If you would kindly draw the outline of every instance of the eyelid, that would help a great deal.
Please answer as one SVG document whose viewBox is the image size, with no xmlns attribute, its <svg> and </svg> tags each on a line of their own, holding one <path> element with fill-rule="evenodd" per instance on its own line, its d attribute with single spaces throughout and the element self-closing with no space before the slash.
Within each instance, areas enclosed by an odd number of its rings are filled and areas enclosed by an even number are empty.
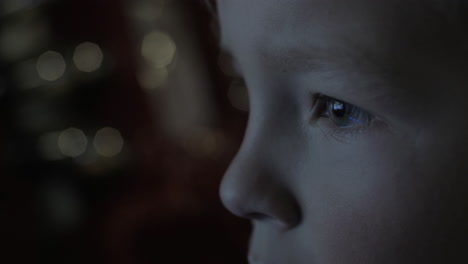
<svg viewBox="0 0 468 264">
<path fill-rule="evenodd" d="M 327 119 L 327 122 L 331 122 L 333 125 L 332 129 L 336 131 L 347 131 L 347 133 L 354 130 L 362 130 L 370 126 L 370 124 L 376 120 L 375 115 L 353 104 L 328 96 L 321 94 L 317 94 L 313 100 L 313 112 L 311 121 L 316 122 L 322 118 Z M 367 117 L 368 122 L 364 123 L 356 123 L 356 125 L 348 126 L 340 126 L 335 123 L 333 116 L 330 115 L 329 110 L 329 105 L 330 101 L 338 101 L 346 105 L 354 110 L 353 112 L 361 114 Z"/>
<path fill-rule="evenodd" d="M 342 99 L 336 97 L 323 94 L 319 93 L 316 97 L 321 100 L 324 101 L 329 100 L 331 99 L 336 100 L 348 105 L 356 108 L 368 114 L 374 118 L 377 119 L 381 119 L 374 111 L 370 110 L 367 109 L 357 105 L 356 103 L 350 102 L 346 100 L 342 100 Z"/>
<path fill-rule="evenodd" d="M 325 104 L 326 96 L 322 94 L 318 93 L 314 94 L 310 97 L 310 114 L 309 116 L 310 122 L 316 122 L 319 118 L 323 117 L 320 115 L 321 109 L 322 111 Z"/>
</svg>

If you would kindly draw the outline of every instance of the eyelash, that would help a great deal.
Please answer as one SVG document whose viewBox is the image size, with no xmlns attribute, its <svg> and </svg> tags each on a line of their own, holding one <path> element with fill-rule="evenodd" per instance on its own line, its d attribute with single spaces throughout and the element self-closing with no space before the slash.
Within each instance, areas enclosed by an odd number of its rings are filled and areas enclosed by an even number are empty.
<svg viewBox="0 0 468 264">
<path fill-rule="evenodd" d="M 367 131 L 370 127 L 375 118 L 372 114 L 358 107 L 335 98 L 323 95 L 317 95 L 315 102 L 314 113 L 315 119 L 324 119 L 328 131 L 326 132 L 322 130 L 326 136 L 332 136 L 340 140 L 346 140 L 351 139 L 360 134 Z M 344 121 L 350 122 L 354 122 L 354 124 L 341 126 L 337 124 L 338 120 L 333 117 L 333 110 L 341 111 L 343 115 L 349 117 Z"/>
</svg>

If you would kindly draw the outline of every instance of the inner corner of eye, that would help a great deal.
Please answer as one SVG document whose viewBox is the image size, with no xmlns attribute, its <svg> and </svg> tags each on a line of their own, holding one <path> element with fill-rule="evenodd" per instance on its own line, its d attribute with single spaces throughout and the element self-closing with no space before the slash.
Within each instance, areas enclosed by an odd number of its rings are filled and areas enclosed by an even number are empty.
<svg viewBox="0 0 468 264">
<path fill-rule="evenodd" d="M 328 115 L 327 107 L 328 103 L 329 97 L 326 96 L 322 94 L 316 94 L 312 96 L 311 101 L 311 107 L 313 114 L 314 119 L 316 119 L 329 116 Z"/>
<path fill-rule="evenodd" d="M 327 101 L 328 96 L 325 95 L 320 93 L 315 93 L 317 94 L 313 94 L 310 98 L 311 105 L 314 106 L 321 102 L 325 101 L 326 99 Z"/>
</svg>

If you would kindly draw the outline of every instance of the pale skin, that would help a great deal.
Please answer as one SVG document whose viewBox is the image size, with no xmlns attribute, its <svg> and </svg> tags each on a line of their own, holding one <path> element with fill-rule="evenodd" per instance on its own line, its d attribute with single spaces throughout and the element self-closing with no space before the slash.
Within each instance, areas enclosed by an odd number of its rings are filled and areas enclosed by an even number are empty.
<svg viewBox="0 0 468 264">
<path fill-rule="evenodd" d="M 232 213 L 250 220 L 253 225 L 249 257 L 250 263 L 265 264 L 468 263 L 468 113 L 466 105 L 468 95 L 468 30 L 452 13 L 457 8 L 448 4 L 453 1 L 393 0 L 380 1 L 370 0 L 220 0 L 218 6 L 222 43 L 233 59 L 233 64 L 248 87 L 250 104 L 249 123 L 242 146 L 225 175 L 220 190 L 222 202 Z"/>
</svg>

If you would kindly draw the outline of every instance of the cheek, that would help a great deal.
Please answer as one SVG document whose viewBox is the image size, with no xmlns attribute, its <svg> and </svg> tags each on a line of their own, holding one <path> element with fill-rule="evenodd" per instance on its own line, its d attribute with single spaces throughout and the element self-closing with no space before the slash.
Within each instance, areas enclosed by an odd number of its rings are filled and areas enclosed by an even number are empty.
<svg viewBox="0 0 468 264">
<path fill-rule="evenodd" d="M 433 159 L 427 152 L 415 147 L 411 140 L 402 140 L 387 136 L 369 138 L 369 140 L 347 144 L 329 143 L 325 146 L 321 146 L 321 159 L 307 171 L 317 171 L 314 175 L 307 177 L 308 184 L 300 191 L 305 195 L 303 199 L 306 203 L 304 217 L 310 229 L 307 233 L 319 241 L 317 251 L 326 263 L 349 263 L 346 259 L 352 259 L 359 263 L 366 263 L 371 260 L 377 263 L 395 263 L 403 260 L 416 259 L 420 260 L 427 252 L 428 248 L 439 247 L 429 241 L 438 241 L 437 234 L 446 235 L 449 231 L 439 229 L 445 222 L 446 206 L 453 203 L 449 187 L 444 189 L 441 184 L 441 179 L 446 180 L 443 164 L 436 170 L 427 163 Z"/>
</svg>

